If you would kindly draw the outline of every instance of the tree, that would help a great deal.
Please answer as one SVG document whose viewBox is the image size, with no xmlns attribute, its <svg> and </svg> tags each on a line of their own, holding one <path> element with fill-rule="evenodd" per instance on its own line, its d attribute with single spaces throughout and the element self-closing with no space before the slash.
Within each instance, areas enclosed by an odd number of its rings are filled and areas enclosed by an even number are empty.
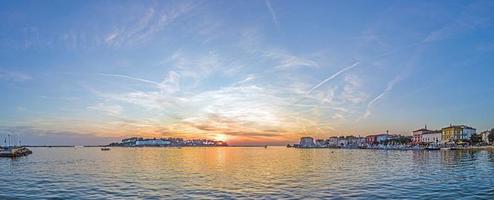
<svg viewBox="0 0 494 200">
<path fill-rule="evenodd" d="M 494 142 L 494 128 L 492 129 L 491 129 L 489 134 L 488 137 L 489 142 Z"/>
<path fill-rule="evenodd" d="M 473 144 L 477 144 L 482 142 L 482 136 L 479 134 L 473 134 L 470 139 L 472 143 Z"/>
</svg>

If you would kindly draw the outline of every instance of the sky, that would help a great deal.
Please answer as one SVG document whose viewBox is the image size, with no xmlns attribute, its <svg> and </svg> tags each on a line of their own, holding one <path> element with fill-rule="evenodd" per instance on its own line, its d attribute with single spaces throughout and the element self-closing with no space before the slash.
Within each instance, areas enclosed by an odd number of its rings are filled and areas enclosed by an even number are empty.
<svg viewBox="0 0 494 200">
<path fill-rule="evenodd" d="M 234 145 L 284 144 L 297 142 L 302 135 L 320 138 L 345 135 L 368 135 L 387 131 L 406 135 L 426 125 L 431 129 L 440 129 L 451 124 L 465 124 L 482 131 L 494 127 L 494 11 L 494 1 L 325 1 L 262 0 L 242 1 L 182 1 L 0 1 L 0 137 L 12 135 L 25 144 L 75 145 L 106 144 L 131 136 L 156 137 L 206 138 L 226 141 Z"/>
</svg>

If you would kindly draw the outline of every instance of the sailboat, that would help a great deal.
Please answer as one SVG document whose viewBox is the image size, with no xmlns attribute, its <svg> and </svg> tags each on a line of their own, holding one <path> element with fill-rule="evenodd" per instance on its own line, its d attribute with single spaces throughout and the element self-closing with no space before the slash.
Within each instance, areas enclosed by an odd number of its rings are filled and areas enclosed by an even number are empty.
<svg viewBox="0 0 494 200">
<path fill-rule="evenodd" d="M 25 156 L 32 154 L 32 151 L 29 149 L 25 147 L 19 146 L 13 145 L 15 146 L 11 146 L 11 136 L 9 133 L 8 138 L 8 147 L 7 144 L 7 137 L 4 139 L 5 147 L 0 147 L 0 157 L 12 157 L 10 158 Z"/>
</svg>

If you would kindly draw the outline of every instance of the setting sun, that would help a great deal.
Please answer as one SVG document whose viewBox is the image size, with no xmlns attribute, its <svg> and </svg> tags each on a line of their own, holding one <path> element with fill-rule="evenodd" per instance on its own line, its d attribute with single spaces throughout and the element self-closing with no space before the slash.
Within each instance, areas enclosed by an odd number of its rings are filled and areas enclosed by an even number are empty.
<svg viewBox="0 0 494 200">
<path fill-rule="evenodd" d="M 214 140 L 220 141 L 227 142 L 228 138 L 228 136 L 224 134 L 218 134 L 214 136 Z"/>
</svg>

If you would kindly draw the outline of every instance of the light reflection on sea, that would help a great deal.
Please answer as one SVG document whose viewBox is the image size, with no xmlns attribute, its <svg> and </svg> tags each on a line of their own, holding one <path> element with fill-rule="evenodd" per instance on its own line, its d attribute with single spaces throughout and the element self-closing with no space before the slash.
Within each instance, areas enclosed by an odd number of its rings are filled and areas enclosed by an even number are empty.
<svg viewBox="0 0 494 200">
<path fill-rule="evenodd" d="M 0 198 L 41 199 L 51 198 L 70 199 L 120 199 L 124 198 L 163 199 L 200 199 L 263 198 L 273 199 L 288 198 L 292 199 L 311 198 L 368 199 L 455 199 L 460 197 L 474 199 L 491 199 L 494 195 L 494 152 L 490 150 L 446 151 L 397 151 L 363 150 L 309 149 L 297 149 L 281 147 L 258 148 L 246 147 L 199 147 L 193 148 L 113 148 L 108 153 L 97 148 L 32 148 L 34 153 L 26 157 L 16 159 L 0 158 Z"/>
</svg>

